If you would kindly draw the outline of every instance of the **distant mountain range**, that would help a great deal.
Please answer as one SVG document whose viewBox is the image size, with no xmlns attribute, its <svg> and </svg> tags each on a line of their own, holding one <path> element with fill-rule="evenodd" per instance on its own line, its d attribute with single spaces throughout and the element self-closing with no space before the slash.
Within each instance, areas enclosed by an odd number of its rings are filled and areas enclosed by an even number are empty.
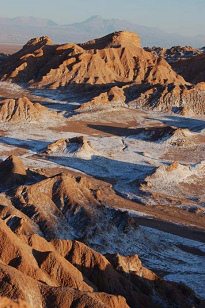
<svg viewBox="0 0 205 308">
<path fill-rule="evenodd" d="M 0 43 L 6 43 L 23 44 L 33 37 L 47 35 L 52 38 L 55 43 L 71 42 L 83 42 L 93 38 L 99 37 L 115 31 L 124 30 L 137 32 L 142 37 L 142 46 L 151 46 L 170 47 L 176 45 L 190 45 L 194 47 L 201 47 L 205 45 L 205 35 L 191 36 L 185 36 L 174 33 L 167 33 L 157 28 L 149 27 L 140 25 L 123 20 L 117 19 L 104 19 L 99 16 L 94 16 L 82 22 L 65 25 L 57 25 L 53 20 L 31 17 L 26 17 L 6 18 L 0 17 Z"/>
</svg>

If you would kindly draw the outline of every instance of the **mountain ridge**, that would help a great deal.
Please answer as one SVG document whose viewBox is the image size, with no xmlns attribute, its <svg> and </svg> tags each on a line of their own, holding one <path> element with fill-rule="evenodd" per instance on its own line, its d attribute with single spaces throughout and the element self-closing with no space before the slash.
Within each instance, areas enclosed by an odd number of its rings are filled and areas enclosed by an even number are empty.
<svg viewBox="0 0 205 308">
<path fill-rule="evenodd" d="M 195 47 L 202 47 L 205 43 L 205 37 L 199 35 L 194 37 L 181 35 L 174 33 L 167 33 L 164 31 L 157 28 L 140 25 L 125 20 L 117 19 L 105 19 L 100 16 L 92 16 L 84 21 L 68 24 L 60 25 L 49 19 L 30 17 L 20 17 L 12 18 L 0 17 L 0 43 L 19 43 L 24 44 L 31 37 L 46 35 L 51 36 L 56 43 L 61 43 L 69 41 L 77 42 L 90 40 L 94 37 L 98 37 L 106 35 L 109 33 L 122 30 L 137 32 L 142 38 L 142 42 L 143 46 L 156 46 L 171 47 L 175 45 L 192 45 Z"/>
</svg>

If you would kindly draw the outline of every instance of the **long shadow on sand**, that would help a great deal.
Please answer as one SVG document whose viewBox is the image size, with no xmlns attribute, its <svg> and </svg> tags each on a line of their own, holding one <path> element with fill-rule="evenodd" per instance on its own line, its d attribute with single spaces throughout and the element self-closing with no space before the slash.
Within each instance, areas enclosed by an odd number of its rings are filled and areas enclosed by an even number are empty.
<svg viewBox="0 0 205 308">
<path fill-rule="evenodd" d="M 117 136 L 124 137 L 134 136 L 135 139 L 148 141 L 151 142 L 155 142 L 162 138 L 168 138 L 175 130 L 171 127 L 182 128 L 186 128 L 193 132 L 201 132 L 205 127 L 205 120 L 188 118 L 184 118 L 175 116 L 168 116 L 165 118 L 146 118 L 149 120 L 156 121 L 156 120 L 166 125 L 167 126 L 157 126 L 138 128 L 133 128 L 119 127 L 108 125 L 88 124 L 87 126 L 98 131 Z"/>
<path fill-rule="evenodd" d="M 35 151 L 39 151 L 45 148 L 50 143 L 48 142 L 42 141 L 29 139 L 25 140 L 17 139 L 18 138 L 4 137 L 0 137 L 0 145 L 1 143 L 4 144 L 14 146 L 30 150 Z"/>
<path fill-rule="evenodd" d="M 109 179 L 113 182 L 115 182 L 115 179 L 127 182 L 138 179 L 142 180 L 155 169 L 154 167 L 149 165 L 137 164 L 128 162 L 115 160 L 101 156 L 96 155 L 92 155 L 89 159 L 77 157 L 55 156 L 42 156 L 44 159 L 52 161 L 62 166 L 73 168 L 89 175 L 92 175 L 99 178 L 104 178 Z M 0 144 L 12 145 L 17 147 L 35 151 L 36 152 L 40 152 L 48 146 L 49 142 L 42 141 L 29 139 L 27 140 L 23 140 L 15 138 L 7 137 L 0 137 Z"/>
<path fill-rule="evenodd" d="M 205 130 L 205 120 L 200 119 L 183 117 L 177 116 L 167 116 L 163 118 L 146 118 L 149 120 L 156 120 L 161 122 L 166 125 L 178 127 L 176 128 L 186 128 L 193 132 L 201 132 L 204 128 Z"/>
<path fill-rule="evenodd" d="M 80 105 L 89 101 L 103 92 L 107 91 L 114 86 L 122 86 L 126 84 L 121 82 L 115 82 L 108 84 L 101 84 L 93 85 L 88 83 L 76 84 L 78 83 L 73 83 L 59 89 L 31 89 L 32 94 L 36 95 L 44 99 L 40 103 L 43 105 L 58 112 L 64 112 L 64 117 L 67 118 L 71 115 L 75 114 L 76 110 Z"/>
<path fill-rule="evenodd" d="M 143 181 L 145 177 L 153 172 L 155 168 L 149 165 L 138 164 L 127 162 L 115 160 L 100 156 L 94 155 L 90 159 L 86 159 L 74 157 L 70 157 L 52 156 L 46 157 L 47 159 L 60 165 L 66 167 L 70 167 L 100 179 L 105 179 L 109 182 L 113 184 L 118 183 L 130 183 L 130 184 L 134 181 L 139 181 L 139 182 Z M 137 183 L 135 183 L 135 184 L 137 188 Z"/>
<path fill-rule="evenodd" d="M 135 139 L 140 140 L 152 142 L 157 142 L 165 139 L 170 137 L 174 131 L 174 129 L 170 127 L 165 126 L 163 127 L 158 126 L 138 128 L 134 128 L 118 127 L 114 126 L 106 125 L 88 124 L 87 126 L 90 128 L 106 133 L 112 136 L 113 135 L 122 137 L 126 137 L 133 136 Z"/>
<path fill-rule="evenodd" d="M 94 129 L 101 132 L 104 132 L 111 135 L 120 136 L 120 137 L 134 135 L 140 134 L 144 131 L 143 130 L 142 128 L 131 128 L 119 127 L 108 125 L 89 124 L 88 124 L 87 126 L 90 128 Z"/>
</svg>

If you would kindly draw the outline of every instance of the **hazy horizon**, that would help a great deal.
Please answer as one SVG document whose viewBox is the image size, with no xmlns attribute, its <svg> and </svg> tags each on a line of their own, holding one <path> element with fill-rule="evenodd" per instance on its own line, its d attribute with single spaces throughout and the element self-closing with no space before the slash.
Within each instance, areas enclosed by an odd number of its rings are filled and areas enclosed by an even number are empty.
<svg viewBox="0 0 205 308">
<path fill-rule="evenodd" d="M 59 24 L 67 24 L 84 21 L 92 16 L 98 15 L 105 19 L 115 18 L 113 19 L 123 19 L 138 24 L 151 27 L 155 27 L 170 33 L 176 33 L 184 35 L 203 35 L 203 29 L 205 25 L 204 15 L 205 13 L 205 4 L 203 0 L 181 0 L 180 2 L 175 0 L 127 0 L 126 2 L 119 0 L 104 1 L 98 4 L 96 0 L 80 0 L 73 2 L 69 0 L 50 1 L 44 0 L 43 3 L 39 0 L 34 1 L 22 0 L 17 1 L 11 0 L 4 1 L 0 0 L 1 8 L 1 17 L 5 17 L 14 18 L 19 16 L 43 18 L 49 19 Z"/>
</svg>

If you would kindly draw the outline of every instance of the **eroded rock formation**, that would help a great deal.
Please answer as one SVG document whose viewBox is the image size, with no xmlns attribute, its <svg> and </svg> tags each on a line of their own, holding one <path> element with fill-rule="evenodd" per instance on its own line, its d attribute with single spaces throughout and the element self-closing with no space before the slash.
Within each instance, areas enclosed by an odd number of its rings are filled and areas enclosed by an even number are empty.
<svg viewBox="0 0 205 308">
<path fill-rule="evenodd" d="M 171 307 L 175 306 L 198 307 L 202 304 L 192 291 L 183 285 L 164 281 L 154 273 L 143 266 L 138 256 L 103 255 L 95 251 L 79 241 L 58 239 L 58 237 L 65 238 L 69 235 L 72 217 L 78 217 L 72 221 L 78 224 L 78 232 L 85 230 L 86 226 L 92 226 L 99 218 L 99 224 L 102 219 L 99 215 L 108 204 L 113 205 L 120 202 L 120 198 L 112 190 L 111 185 L 84 176 L 72 174 L 68 173 L 49 177 L 34 184 L 20 186 L 16 189 L 11 189 L 8 193 L 0 193 L 0 214 L 0 296 L 7 296 L 2 303 L 8 303 L 13 307 L 48 307 L 52 305 L 56 307 L 70 307 L 76 304 L 80 307 L 90 306 L 95 307 L 157 307 L 162 306 Z M 121 218 L 126 229 L 136 227 L 127 215 L 121 212 Z M 19 170 L 25 172 L 22 164 L 18 160 Z M 105 220 L 102 227 L 105 228 Z"/>
<path fill-rule="evenodd" d="M 26 97 L 21 97 L 23 98 L 15 99 L 6 99 L 0 102 L 0 120 L 4 122 L 11 122 L 15 123 L 32 122 L 46 120 L 47 117 L 48 119 L 48 114 L 50 117 L 54 117 L 55 113 L 50 111 L 45 107 L 38 103 L 33 103 Z"/>
<path fill-rule="evenodd" d="M 77 45 L 73 44 L 57 45 L 51 45 L 50 39 L 45 37 L 34 39 L 30 41 L 18 52 L 10 57 L 1 70 L 1 78 L 4 80 L 10 80 L 18 82 L 29 82 L 38 86 L 56 88 L 70 84 L 104 85 L 106 84 L 135 82 L 140 83 L 148 82 L 155 83 L 185 83 L 182 77 L 176 74 L 165 60 L 145 51 L 140 45 L 140 40 L 136 34 L 127 32 L 116 32 L 105 37 L 82 44 Z"/>
</svg>

